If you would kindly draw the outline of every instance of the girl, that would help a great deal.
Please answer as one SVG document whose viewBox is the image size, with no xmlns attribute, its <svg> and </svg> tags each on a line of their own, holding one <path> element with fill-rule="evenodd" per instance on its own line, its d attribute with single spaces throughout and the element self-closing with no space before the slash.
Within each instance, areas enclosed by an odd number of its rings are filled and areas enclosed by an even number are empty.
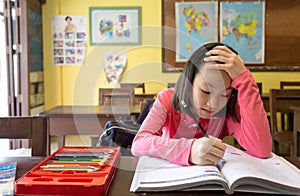
<svg viewBox="0 0 300 196">
<path fill-rule="evenodd" d="M 162 158 L 175 163 L 183 165 L 199 164 L 200 165 L 209 165 L 217 163 L 223 157 L 226 146 L 221 140 L 226 136 L 233 136 L 246 151 L 254 156 L 262 158 L 268 157 L 271 151 L 272 143 L 269 125 L 256 84 L 250 72 L 245 66 L 239 55 L 232 48 L 220 43 L 207 43 L 194 52 L 186 63 L 184 68 L 174 88 L 165 89 L 159 93 L 148 115 L 142 124 L 140 129 L 133 142 L 132 149 L 133 155 L 138 156 L 147 155 Z M 186 113 L 181 102 L 185 103 L 209 136 L 205 137 L 191 116 Z"/>
</svg>

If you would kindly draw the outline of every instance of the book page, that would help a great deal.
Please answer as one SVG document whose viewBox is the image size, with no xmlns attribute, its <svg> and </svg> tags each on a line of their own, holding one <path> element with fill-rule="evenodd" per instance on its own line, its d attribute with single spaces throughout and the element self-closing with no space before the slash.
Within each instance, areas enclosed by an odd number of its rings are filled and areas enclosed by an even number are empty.
<svg viewBox="0 0 300 196">
<path fill-rule="evenodd" d="M 288 162 L 283 158 L 271 153 L 270 157 L 266 159 L 262 159 L 254 157 L 250 155 L 245 152 L 228 145 L 225 154 L 224 159 L 226 160 L 226 164 L 222 168 L 222 172 L 228 182 L 230 188 L 234 182 L 241 178 L 248 178 L 249 185 L 254 184 L 264 185 L 261 180 L 256 180 L 255 183 L 249 181 L 251 177 L 273 182 L 286 186 L 295 188 L 300 190 L 300 181 L 295 179 L 300 179 L 300 170 L 293 165 Z M 270 185 L 266 188 L 273 188 Z"/>
<path fill-rule="evenodd" d="M 214 166 L 183 166 L 171 163 L 165 160 L 152 157 L 144 156 L 139 158 L 139 161 L 137 167 L 130 190 L 131 191 L 157 191 L 178 190 L 182 190 L 188 188 L 197 186 L 203 184 L 214 184 L 214 181 L 216 185 L 215 190 L 224 190 L 223 186 L 227 186 L 225 180 L 219 170 Z M 201 188 L 198 189 L 201 190 Z"/>
</svg>

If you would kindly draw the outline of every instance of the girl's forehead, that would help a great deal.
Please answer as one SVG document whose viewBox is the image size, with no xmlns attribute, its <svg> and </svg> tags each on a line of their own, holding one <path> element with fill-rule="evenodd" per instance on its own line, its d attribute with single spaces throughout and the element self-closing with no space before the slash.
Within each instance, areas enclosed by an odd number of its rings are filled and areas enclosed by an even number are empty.
<svg viewBox="0 0 300 196">
<path fill-rule="evenodd" d="M 204 69 L 203 69 L 198 73 L 197 73 L 195 77 L 195 81 L 199 84 L 205 84 L 211 87 L 221 89 L 225 89 L 230 88 L 231 84 L 231 79 L 229 75 L 224 71 L 220 70 Z"/>
</svg>

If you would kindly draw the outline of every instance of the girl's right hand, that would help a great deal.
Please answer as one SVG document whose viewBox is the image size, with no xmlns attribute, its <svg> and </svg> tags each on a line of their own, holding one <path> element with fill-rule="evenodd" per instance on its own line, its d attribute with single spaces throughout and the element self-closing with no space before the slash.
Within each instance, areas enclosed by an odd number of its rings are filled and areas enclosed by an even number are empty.
<svg viewBox="0 0 300 196">
<path fill-rule="evenodd" d="M 205 137 L 200 138 L 195 140 L 192 145 L 190 155 L 189 161 L 193 164 L 200 165 L 213 165 L 220 161 L 223 157 L 225 152 L 226 146 L 221 140 L 212 136 L 209 136 L 209 138 Z"/>
</svg>

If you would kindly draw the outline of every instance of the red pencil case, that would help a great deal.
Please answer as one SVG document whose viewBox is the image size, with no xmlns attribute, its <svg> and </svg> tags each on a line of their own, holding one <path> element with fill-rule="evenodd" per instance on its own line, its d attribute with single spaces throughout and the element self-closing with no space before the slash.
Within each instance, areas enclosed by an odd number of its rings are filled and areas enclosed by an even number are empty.
<svg viewBox="0 0 300 196">
<path fill-rule="evenodd" d="M 15 194 L 20 195 L 84 195 L 105 195 L 113 178 L 115 170 L 120 158 L 120 147 L 62 147 L 41 162 L 22 177 L 16 181 Z"/>
</svg>

